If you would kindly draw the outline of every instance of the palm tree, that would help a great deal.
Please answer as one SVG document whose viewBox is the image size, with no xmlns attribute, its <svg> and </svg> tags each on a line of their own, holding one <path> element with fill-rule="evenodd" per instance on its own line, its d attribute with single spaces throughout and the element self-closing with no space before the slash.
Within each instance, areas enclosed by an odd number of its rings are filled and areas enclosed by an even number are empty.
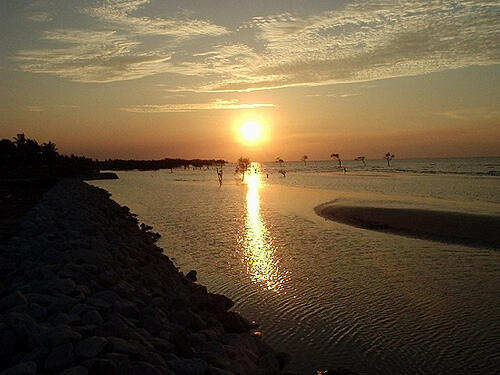
<svg viewBox="0 0 500 375">
<path fill-rule="evenodd" d="M 363 165 L 366 166 L 365 157 L 366 156 L 359 156 L 357 157 L 353 160 L 358 161 L 362 161 Z"/>
<path fill-rule="evenodd" d="M 14 139 L 14 144 L 16 147 L 18 151 L 22 151 L 25 147 L 26 143 L 26 139 L 24 133 L 20 133 L 22 134 L 17 134 L 16 137 L 12 138 Z"/>
<path fill-rule="evenodd" d="M 304 163 L 304 165 L 306 165 L 306 161 L 308 158 L 308 156 L 307 155 L 304 155 L 301 157 L 301 161 L 305 162 Z"/>
<path fill-rule="evenodd" d="M 390 167 L 390 160 L 392 160 L 395 156 L 395 155 L 390 153 L 389 151 L 388 153 L 386 153 L 384 158 L 386 159 L 388 167 Z"/>
<path fill-rule="evenodd" d="M 342 168 L 342 162 L 338 153 L 333 153 L 329 156 L 332 158 L 333 158 L 338 161 L 339 164 L 339 168 Z"/>
<path fill-rule="evenodd" d="M 277 157 L 276 160 L 277 164 L 278 162 L 281 168 L 282 166 L 282 165 L 284 162 L 284 160 L 279 157 Z"/>
<path fill-rule="evenodd" d="M 43 143 L 41 146 L 41 150 L 42 158 L 44 159 L 50 164 L 54 161 L 58 154 L 56 145 L 52 142 L 50 141 L 47 143 Z"/>
</svg>

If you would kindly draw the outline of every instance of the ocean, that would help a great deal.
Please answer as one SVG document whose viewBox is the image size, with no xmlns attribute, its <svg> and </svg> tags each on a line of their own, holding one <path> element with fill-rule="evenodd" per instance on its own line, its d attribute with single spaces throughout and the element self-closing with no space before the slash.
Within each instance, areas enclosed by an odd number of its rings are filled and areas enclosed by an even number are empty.
<svg viewBox="0 0 500 375">
<path fill-rule="evenodd" d="M 244 183 L 234 172 L 235 165 L 224 166 L 223 184 L 219 187 L 216 170 L 174 170 L 118 172 L 119 180 L 91 181 L 95 185 L 109 191 L 118 203 L 129 206 L 142 220 L 163 235 L 158 244 L 182 271 L 197 270 L 198 280 L 213 292 L 225 294 L 235 301 L 235 310 L 260 324 L 264 339 L 278 350 L 289 352 L 292 357 L 289 369 L 302 374 L 313 374 L 316 369 L 338 367 L 374 374 L 496 374 L 500 365 L 500 246 L 472 246 L 427 240 L 353 227 L 320 218 L 314 211 L 315 206 L 332 201 L 387 207 L 416 207 L 425 209 L 500 216 L 500 158 L 393 159 L 389 168 L 385 160 L 348 161 L 343 162 L 346 172 L 334 161 L 285 162 L 282 167 L 275 163 L 254 164 Z M 286 177 L 277 172 L 286 169 Z"/>
</svg>

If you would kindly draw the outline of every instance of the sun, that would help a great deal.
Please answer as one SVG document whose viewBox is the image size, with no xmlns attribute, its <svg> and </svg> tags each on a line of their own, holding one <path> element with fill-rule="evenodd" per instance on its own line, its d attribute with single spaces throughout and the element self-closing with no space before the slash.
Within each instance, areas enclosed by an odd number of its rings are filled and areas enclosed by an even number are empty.
<svg viewBox="0 0 500 375">
<path fill-rule="evenodd" d="M 243 124 L 240 129 L 242 140 L 247 143 L 255 143 L 259 142 L 262 138 L 262 126 L 257 122 L 253 120 L 251 120 L 244 123 Z"/>
</svg>

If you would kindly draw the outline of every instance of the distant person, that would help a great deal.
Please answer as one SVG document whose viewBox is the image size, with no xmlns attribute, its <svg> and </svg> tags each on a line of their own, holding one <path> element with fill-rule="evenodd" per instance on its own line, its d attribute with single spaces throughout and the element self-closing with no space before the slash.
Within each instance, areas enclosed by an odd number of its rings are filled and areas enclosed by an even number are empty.
<svg viewBox="0 0 500 375">
<path fill-rule="evenodd" d="M 343 167 L 343 171 L 345 175 L 347 171 L 346 167 Z"/>
</svg>

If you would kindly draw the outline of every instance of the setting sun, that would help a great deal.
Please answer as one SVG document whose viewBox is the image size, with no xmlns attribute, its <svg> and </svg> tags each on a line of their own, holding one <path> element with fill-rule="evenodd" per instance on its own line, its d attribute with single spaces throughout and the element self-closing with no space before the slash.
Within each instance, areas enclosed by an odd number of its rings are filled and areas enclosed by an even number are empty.
<svg viewBox="0 0 500 375">
<path fill-rule="evenodd" d="M 260 124 L 255 121 L 247 121 L 242 125 L 241 130 L 241 134 L 243 141 L 247 142 L 248 143 L 254 143 L 260 141 L 262 137 L 262 127 Z"/>
</svg>

